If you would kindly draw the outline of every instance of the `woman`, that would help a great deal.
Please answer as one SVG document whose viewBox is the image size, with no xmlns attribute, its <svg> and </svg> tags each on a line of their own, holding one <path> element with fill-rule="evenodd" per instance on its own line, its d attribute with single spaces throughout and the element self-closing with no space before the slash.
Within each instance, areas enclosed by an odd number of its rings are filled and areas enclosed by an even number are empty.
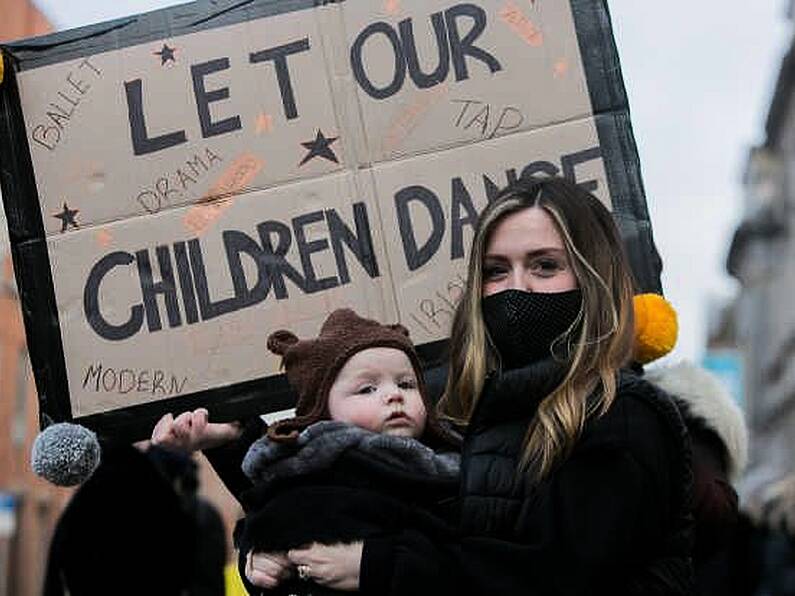
<svg viewBox="0 0 795 596">
<path fill-rule="evenodd" d="M 632 282 L 621 239 L 609 212 L 596 198 L 563 179 L 521 180 L 501 193 L 481 214 L 470 254 L 467 289 L 457 309 L 452 327 L 449 372 L 440 412 L 466 426 L 460 489 L 460 540 L 446 545 L 409 533 L 367 541 L 362 546 L 314 547 L 289 553 L 289 560 L 329 579 L 375 594 L 403 594 L 443 576 L 451 594 L 687 594 L 692 580 L 689 559 L 691 528 L 688 500 L 691 481 L 685 430 L 670 399 L 622 368 L 630 363 L 633 347 Z"/>
<path fill-rule="evenodd" d="M 497 196 L 481 214 L 470 254 L 467 287 L 455 314 L 450 343 L 449 374 L 440 407 L 442 415 L 465 426 L 457 540 L 446 541 L 408 531 L 349 545 L 314 545 L 287 553 L 289 561 L 322 585 L 374 594 L 446 593 L 457 594 L 686 594 L 691 588 L 689 491 L 692 483 L 686 432 L 670 398 L 622 368 L 629 364 L 633 351 L 632 282 L 621 239 L 609 212 L 595 197 L 561 178 L 519 180 Z M 286 560 L 257 554 L 253 559 L 268 579 L 277 581 L 290 573 Z"/>
</svg>

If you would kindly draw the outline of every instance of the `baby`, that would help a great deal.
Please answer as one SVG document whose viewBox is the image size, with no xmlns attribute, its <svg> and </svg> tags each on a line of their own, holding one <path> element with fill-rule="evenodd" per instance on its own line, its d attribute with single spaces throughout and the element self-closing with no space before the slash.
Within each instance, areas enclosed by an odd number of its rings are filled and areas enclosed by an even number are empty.
<svg viewBox="0 0 795 596">
<path fill-rule="evenodd" d="M 255 486 L 240 496 L 247 515 L 235 531 L 242 577 L 253 578 L 251 553 L 272 553 L 283 558 L 285 551 L 312 543 L 329 544 L 355 542 L 422 525 L 422 532 L 447 532 L 440 509 L 457 494 L 460 439 L 441 426 L 426 398 L 420 364 L 406 329 L 399 325 L 385 325 L 360 317 L 350 309 L 338 309 L 327 318 L 317 338 L 301 341 L 289 331 L 277 331 L 268 338 L 268 349 L 281 356 L 288 380 L 298 395 L 296 417 L 273 424 L 265 435 L 251 445 L 243 462 L 243 470 Z M 286 594 L 335 593 L 312 582 L 313 572 L 309 565 L 299 565 L 296 574 L 288 574 L 276 590 Z"/>
</svg>

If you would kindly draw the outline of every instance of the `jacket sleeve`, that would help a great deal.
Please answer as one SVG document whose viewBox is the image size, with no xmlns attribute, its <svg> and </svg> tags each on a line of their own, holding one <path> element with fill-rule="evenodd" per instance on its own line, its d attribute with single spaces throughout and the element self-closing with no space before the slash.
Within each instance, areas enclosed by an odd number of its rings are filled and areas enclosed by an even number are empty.
<svg viewBox="0 0 795 596">
<path fill-rule="evenodd" d="M 706 559 L 728 545 L 738 518 L 739 508 L 738 497 L 728 478 L 726 467 L 721 460 L 719 439 L 707 431 L 696 430 L 691 430 L 693 449 L 694 487 L 694 511 L 696 523 L 694 557 L 698 560 Z"/>
<path fill-rule="evenodd" d="M 457 583 L 458 575 L 456 569 L 460 562 L 460 542 L 431 536 L 415 529 L 407 529 L 399 533 L 365 540 L 360 569 L 360 593 L 366 596 L 376 596 L 418 594 L 433 594 L 437 596 L 447 594 L 465 594 Z"/>
<path fill-rule="evenodd" d="M 573 455 L 550 477 L 548 489 L 531 492 L 519 508 L 515 534 L 509 539 L 486 536 L 466 536 L 453 541 L 440 542 L 409 532 L 365 544 L 361 572 L 361 591 L 371 594 L 402 594 L 424 579 L 436 588 L 443 577 L 438 593 L 463 594 L 525 594 L 573 596 L 598 593 L 658 595 L 689 594 L 692 583 L 692 573 L 687 552 L 655 550 L 664 535 L 669 514 L 667 503 L 670 481 L 665 454 L 639 452 L 620 446 L 606 446 Z M 652 561 L 643 558 L 645 552 L 656 552 Z M 654 444 L 655 436 L 646 439 Z"/>
</svg>

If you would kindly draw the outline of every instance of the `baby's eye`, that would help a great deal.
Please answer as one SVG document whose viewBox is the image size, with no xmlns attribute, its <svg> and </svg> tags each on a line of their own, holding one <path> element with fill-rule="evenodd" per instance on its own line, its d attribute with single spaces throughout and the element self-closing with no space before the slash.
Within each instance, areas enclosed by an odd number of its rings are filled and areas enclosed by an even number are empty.
<svg viewBox="0 0 795 596">
<path fill-rule="evenodd" d="M 370 394 L 375 392 L 377 388 L 373 385 L 371 385 L 367 384 L 369 385 L 364 385 L 358 388 L 356 392 L 358 394 Z"/>
<path fill-rule="evenodd" d="M 416 379 L 406 379 L 399 382 L 398 384 L 398 388 L 407 390 L 416 389 L 418 385 Z"/>
</svg>

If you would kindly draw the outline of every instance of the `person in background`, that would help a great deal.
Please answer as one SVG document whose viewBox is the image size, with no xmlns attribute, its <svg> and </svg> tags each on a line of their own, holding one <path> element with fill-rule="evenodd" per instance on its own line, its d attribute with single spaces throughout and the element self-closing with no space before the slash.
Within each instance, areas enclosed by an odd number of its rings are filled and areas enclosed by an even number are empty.
<svg viewBox="0 0 795 596">
<path fill-rule="evenodd" d="M 739 503 L 735 487 L 748 461 L 748 432 L 743 413 L 715 375 L 687 360 L 674 364 L 647 368 L 644 378 L 672 396 L 686 425 L 693 449 L 695 539 L 693 553 L 695 576 L 695 595 L 730 594 L 736 582 L 733 578 L 730 559 L 734 541 L 743 531 L 738 527 Z M 644 367 L 667 355 L 675 346 L 678 330 L 676 311 L 662 296 L 651 294 L 635 295 L 636 331 L 634 365 L 636 371 L 644 375 Z"/>
<path fill-rule="evenodd" d="M 224 566 L 226 559 L 226 538 L 222 519 L 213 506 L 196 495 L 197 481 L 195 465 L 190 458 L 156 447 L 139 447 L 98 440 L 94 433 L 79 425 L 60 423 L 48 427 L 36 438 L 32 454 L 32 467 L 37 474 L 59 486 L 79 486 L 57 523 L 50 547 L 43 592 L 45 596 L 153 595 L 158 596 L 222 596 L 224 592 Z"/>
<path fill-rule="evenodd" d="M 674 397 L 688 430 L 693 445 L 695 538 L 693 557 L 696 579 L 696 594 L 727 594 L 730 590 L 727 554 L 736 529 L 739 512 L 738 497 L 734 487 L 747 463 L 748 437 L 743 415 L 716 377 L 705 370 L 688 362 L 682 362 L 677 365 L 648 370 L 646 379 Z"/>
<path fill-rule="evenodd" d="M 741 512 L 739 527 L 733 540 L 729 569 L 732 582 L 731 596 L 795 596 L 795 475 L 790 474 L 766 485 L 750 499 L 747 510 Z"/>
</svg>

